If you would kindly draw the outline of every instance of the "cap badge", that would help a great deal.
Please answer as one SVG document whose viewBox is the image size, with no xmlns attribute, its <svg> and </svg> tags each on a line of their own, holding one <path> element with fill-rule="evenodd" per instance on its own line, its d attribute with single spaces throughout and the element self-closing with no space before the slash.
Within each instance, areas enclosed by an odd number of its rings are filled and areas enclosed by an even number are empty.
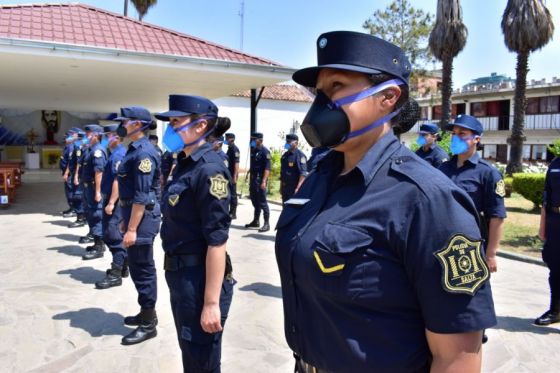
<svg viewBox="0 0 560 373">
<path fill-rule="evenodd" d="M 321 48 L 325 48 L 327 44 L 327 39 L 325 38 L 321 38 L 319 41 L 319 47 Z"/>
</svg>

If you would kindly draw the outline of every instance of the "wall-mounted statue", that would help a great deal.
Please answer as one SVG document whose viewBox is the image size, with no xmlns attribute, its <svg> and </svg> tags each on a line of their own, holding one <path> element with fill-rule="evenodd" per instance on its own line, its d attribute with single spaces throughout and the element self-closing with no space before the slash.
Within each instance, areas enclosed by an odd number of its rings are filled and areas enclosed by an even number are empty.
<svg viewBox="0 0 560 373">
<path fill-rule="evenodd" d="M 58 111 L 50 110 L 42 110 L 42 121 L 44 126 L 46 130 L 46 139 L 44 143 L 46 145 L 57 145 L 58 143 L 54 140 L 54 136 L 58 131 L 59 129 L 60 115 Z"/>
</svg>

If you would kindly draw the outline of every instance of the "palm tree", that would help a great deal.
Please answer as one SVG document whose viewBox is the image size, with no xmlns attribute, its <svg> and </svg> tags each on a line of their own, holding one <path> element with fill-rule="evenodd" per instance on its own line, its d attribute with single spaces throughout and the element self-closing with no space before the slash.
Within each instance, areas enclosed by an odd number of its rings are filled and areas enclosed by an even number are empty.
<svg viewBox="0 0 560 373">
<path fill-rule="evenodd" d="M 467 29 L 462 20 L 462 12 L 459 0 L 438 0 L 436 19 L 435 25 L 430 34 L 429 41 L 429 45 L 432 52 L 435 57 L 442 62 L 442 116 L 440 122 L 440 128 L 444 129 L 449 121 L 451 114 L 451 105 L 452 83 L 453 60 L 465 46 L 468 34 Z"/>
<path fill-rule="evenodd" d="M 139 16 L 139 20 L 142 21 L 142 20 L 147 13 L 149 8 L 153 7 L 157 2 L 157 0 L 131 0 L 134 6 L 137 11 Z"/>
<path fill-rule="evenodd" d="M 517 53 L 516 80 L 514 103 L 514 116 L 511 137 L 507 140 L 511 146 L 510 151 L 510 159 L 506 168 L 506 173 L 522 172 L 522 156 L 524 137 L 523 133 L 524 125 L 524 119 L 527 103 L 525 95 L 529 53 L 541 48 L 551 40 L 554 30 L 554 25 L 549 11 L 541 0 L 508 0 L 502 19 L 501 26 L 507 48 L 511 51 Z"/>
</svg>

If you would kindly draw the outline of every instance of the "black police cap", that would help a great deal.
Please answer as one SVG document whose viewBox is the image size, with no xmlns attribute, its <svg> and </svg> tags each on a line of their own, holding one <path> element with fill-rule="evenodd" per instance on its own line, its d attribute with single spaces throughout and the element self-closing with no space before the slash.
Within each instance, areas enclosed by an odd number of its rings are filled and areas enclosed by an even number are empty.
<svg viewBox="0 0 560 373">
<path fill-rule="evenodd" d="M 259 132 L 255 132 L 251 134 L 251 138 L 254 139 L 263 139 L 263 134 Z"/>
<path fill-rule="evenodd" d="M 315 88 L 319 71 L 323 68 L 330 68 L 358 72 L 373 75 L 385 73 L 401 79 L 407 85 L 411 70 L 411 64 L 401 48 L 380 38 L 368 34 L 346 31 L 336 31 L 321 34 L 317 41 L 317 48 L 318 66 L 310 67 L 296 71 L 293 75 L 293 80 L 302 85 Z"/>
<path fill-rule="evenodd" d="M 119 127 L 119 124 L 111 124 L 103 127 L 104 133 L 107 133 L 116 132 L 118 127 Z"/>
<path fill-rule="evenodd" d="M 194 114 L 204 114 L 212 116 L 218 116 L 218 108 L 213 102 L 206 98 L 200 96 L 182 95 L 169 95 L 169 111 L 156 114 L 155 117 L 160 120 L 168 121 L 172 117 L 179 117 L 188 116 Z"/>
<path fill-rule="evenodd" d="M 233 133 L 226 133 L 225 136 L 226 139 L 235 139 L 235 134 Z"/>
<path fill-rule="evenodd" d="M 139 120 L 145 122 L 152 122 L 152 118 L 150 112 L 146 108 L 138 106 L 132 106 L 128 107 L 124 107 L 120 109 L 120 116 L 114 119 L 115 121 L 132 120 Z"/>
<path fill-rule="evenodd" d="M 299 139 L 297 135 L 295 134 L 287 134 L 286 137 L 286 141 L 299 141 Z"/>
<path fill-rule="evenodd" d="M 94 124 L 90 124 L 85 126 L 84 127 L 85 131 L 87 132 L 91 132 L 99 134 L 103 133 L 103 127 L 99 126 L 101 125 Z"/>
</svg>

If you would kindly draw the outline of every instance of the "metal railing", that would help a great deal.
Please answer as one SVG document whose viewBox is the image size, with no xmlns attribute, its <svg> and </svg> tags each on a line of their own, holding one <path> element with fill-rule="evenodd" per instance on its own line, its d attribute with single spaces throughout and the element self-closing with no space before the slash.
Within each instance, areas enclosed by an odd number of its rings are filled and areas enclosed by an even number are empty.
<svg viewBox="0 0 560 373">
<path fill-rule="evenodd" d="M 560 130 L 560 113 L 551 113 L 547 114 L 525 114 L 524 129 L 527 130 L 544 130 L 555 129 Z M 510 131 L 513 125 L 513 115 L 508 116 L 496 116 L 476 117 L 482 123 L 484 131 Z M 427 120 L 429 119 L 420 119 L 410 131 L 411 132 L 418 132 L 421 125 L 427 123 L 438 123 L 440 119 Z"/>
</svg>

